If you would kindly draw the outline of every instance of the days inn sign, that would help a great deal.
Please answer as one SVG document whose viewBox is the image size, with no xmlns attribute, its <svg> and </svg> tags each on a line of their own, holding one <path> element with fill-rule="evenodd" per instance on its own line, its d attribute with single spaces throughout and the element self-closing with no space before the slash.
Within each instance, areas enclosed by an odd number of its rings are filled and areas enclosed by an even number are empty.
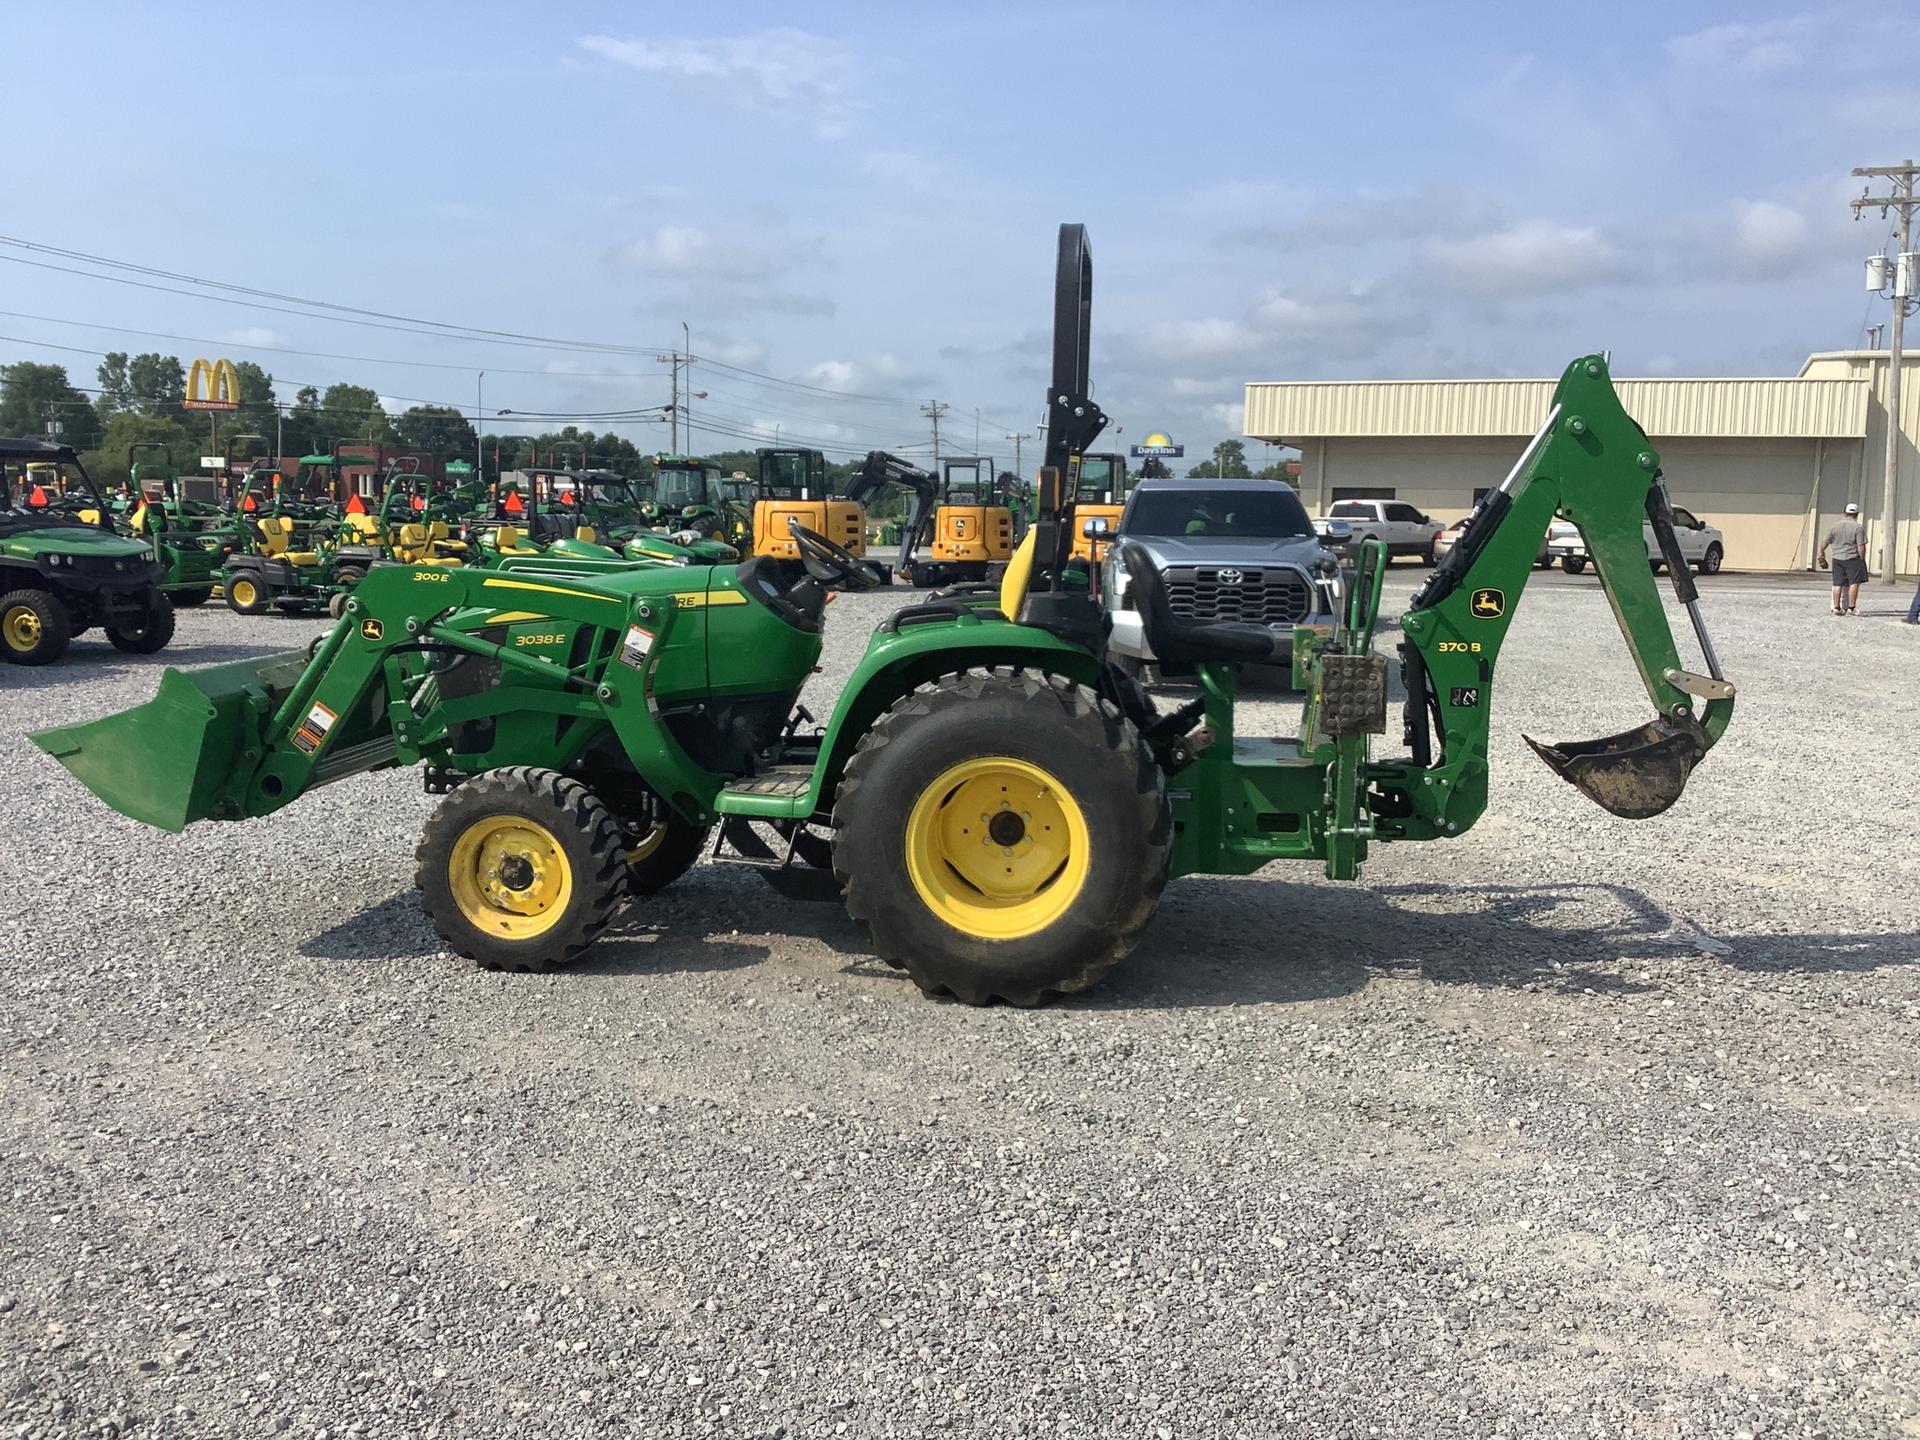
<svg viewBox="0 0 1920 1440">
<path fill-rule="evenodd" d="M 1144 442 L 1131 446 L 1131 456 L 1137 459 L 1153 457 L 1166 458 L 1184 458 L 1184 445 L 1173 442 L 1166 432 L 1154 432 L 1149 434 Z"/>
</svg>

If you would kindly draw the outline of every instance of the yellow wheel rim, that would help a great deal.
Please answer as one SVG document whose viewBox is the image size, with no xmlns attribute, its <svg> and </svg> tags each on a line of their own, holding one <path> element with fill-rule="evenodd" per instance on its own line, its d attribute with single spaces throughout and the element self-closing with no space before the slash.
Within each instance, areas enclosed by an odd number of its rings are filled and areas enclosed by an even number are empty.
<svg viewBox="0 0 1920 1440">
<path fill-rule="evenodd" d="M 631 866 L 641 863 L 658 849 L 666 837 L 667 827 L 666 822 L 656 822 L 638 841 L 634 846 L 628 848 L 625 853 L 626 863 Z"/>
<path fill-rule="evenodd" d="M 482 932 L 511 940 L 533 939 L 553 927 L 565 912 L 573 892 L 572 866 L 552 832 L 536 822 L 519 816 L 493 815 L 472 823 L 456 840 L 447 863 L 451 894 L 464 919 Z"/>
<path fill-rule="evenodd" d="M 231 598 L 238 604 L 244 606 L 252 605 L 256 601 L 258 592 L 252 581 L 240 579 L 233 582 L 228 591 Z"/>
<path fill-rule="evenodd" d="M 0 620 L 0 632 L 11 649 L 19 653 L 29 653 L 39 644 L 43 632 L 39 616 L 29 607 L 23 605 L 10 608 Z"/>
<path fill-rule="evenodd" d="M 926 787 L 913 805 L 906 825 L 905 856 L 910 879 L 921 899 L 935 914 L 964 933 L 996 940 L 1013 940 L 1037 933 L 1059 919 L 1073 904 L 1086 882 L 1091 854 L 1087 827 L 1079 806 L 1056 779 L 1038 766 L 1011 757 L 977 757 L 949 768 Z"/>
</svg>

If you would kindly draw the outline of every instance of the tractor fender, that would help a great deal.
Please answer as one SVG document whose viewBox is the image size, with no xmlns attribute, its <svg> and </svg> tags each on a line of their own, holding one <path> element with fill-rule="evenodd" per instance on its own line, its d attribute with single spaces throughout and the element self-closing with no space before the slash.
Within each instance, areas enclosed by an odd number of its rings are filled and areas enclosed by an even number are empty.
<svg viewBox="0 0 1920 1440">
<path fill-rule="evenodd" d="M 840 695 L 826 729 L 803 815 L 830 813 L 838 783 L 860 740 L 890 706 L 922 684 L 971 668 L 1015 667 L 1057 674 L 1089 686 L 1097 683 L 1101 662 L 1087 649 L 1064 641 L 1038 628 L 1011 623 L 992 613 L 985 618 L 970 614 L 945 622 L 904 625 L 891 632 L 877 632 Z"/>
</svg>

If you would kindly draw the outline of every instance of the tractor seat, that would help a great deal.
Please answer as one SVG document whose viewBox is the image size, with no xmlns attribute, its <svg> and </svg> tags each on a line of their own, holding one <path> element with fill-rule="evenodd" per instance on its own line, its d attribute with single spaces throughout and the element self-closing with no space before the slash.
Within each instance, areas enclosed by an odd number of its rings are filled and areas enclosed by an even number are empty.
<svg viewBox="0 0 1920 1440">
<path fill-rule="evenodd" d="M 1274 631 L 1262 626 L 1233 622 L 1200 623 L 1183 619 L 1171 612 L 1161 571 L 1144 548 L 1122 541 L 1119 550 L 1128 575 L 1136 609 L 1140 612 L 1147 642 L 1159 660 L 1176 664 L 1206 662 L 1251 663 L 1280 663 L 1287 659 L 1291 644 L 1291 631 Z"/>
</svg>

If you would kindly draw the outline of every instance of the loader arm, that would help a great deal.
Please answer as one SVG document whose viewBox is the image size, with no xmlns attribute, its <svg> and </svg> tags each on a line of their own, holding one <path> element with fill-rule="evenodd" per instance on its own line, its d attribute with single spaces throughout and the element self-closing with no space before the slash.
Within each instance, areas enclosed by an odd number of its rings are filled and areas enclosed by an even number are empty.
<svg viewBox="0 0 1920 1440">
<path fill-rule="evenodd" d="M 424 761 L 470 772 L 529 762 L 563 769 L 609 728 L 634 764 L 652 777 L 675 808 L 700 816 L 725 778 L 697 766 L 652 714 L 654 674 L 677 640 L 683 596 L 621 593 L 558 577 L 382 565 L 360 582 L 344 616 L 309 656 L 297 652 L 187 672 L 168 669 L 154 700 L 121 714 L 35 733 L 31 738 L 116 810 L 158 828 L 177 832 L 194 821 L 249 818 L 273 813 L 310 790 L 354 774 Z M 492 679 L 457 684 L 443 662 L 463 658 L 494 668 Z M 452 740 L 462 725 L 486 725 L 495 740 L 454 757 Z M 705 631 L 692 627 L 693 662 L 704 672 Z M 686 588 L 704 601 L 705 580 L 689 575 Z"/>
<path fill-rule="evenodd" d="M 1408 758 L 1366 767 L 1382 838 L 1431 838 L 1463 832 L 1479 817 L 1487 800 L 1488 741 L 1497 657 L 1550 523 L 1559 516 L 1578 526 L 1656 716 L 1645 726 L 1601 740 L 1550 745 L 1528 739 L 1548 766 L 1610 812 L 1632 819 L 1656 816 L 1677 801 L 1693 768 L 1724 732 L 1731 717 L 1736 688 L 1723 676 L 1700 613 L 1691 575 L 1679 560 L 1657 453 L 1613 390 L 1604 356 L 1587 356 L 1570 365 L 1559 382 L 1549 416 L 1504 483 L 1478 506 L 1453 550 L 1415 595 L 1402 619 Z M 1662 546 L 1677 596 L 1687 610 L 1704 656 L 1705 675 L 1684 668 L 1647 556 L 1643 527 L 1650 524 Z"/>
</svg>

